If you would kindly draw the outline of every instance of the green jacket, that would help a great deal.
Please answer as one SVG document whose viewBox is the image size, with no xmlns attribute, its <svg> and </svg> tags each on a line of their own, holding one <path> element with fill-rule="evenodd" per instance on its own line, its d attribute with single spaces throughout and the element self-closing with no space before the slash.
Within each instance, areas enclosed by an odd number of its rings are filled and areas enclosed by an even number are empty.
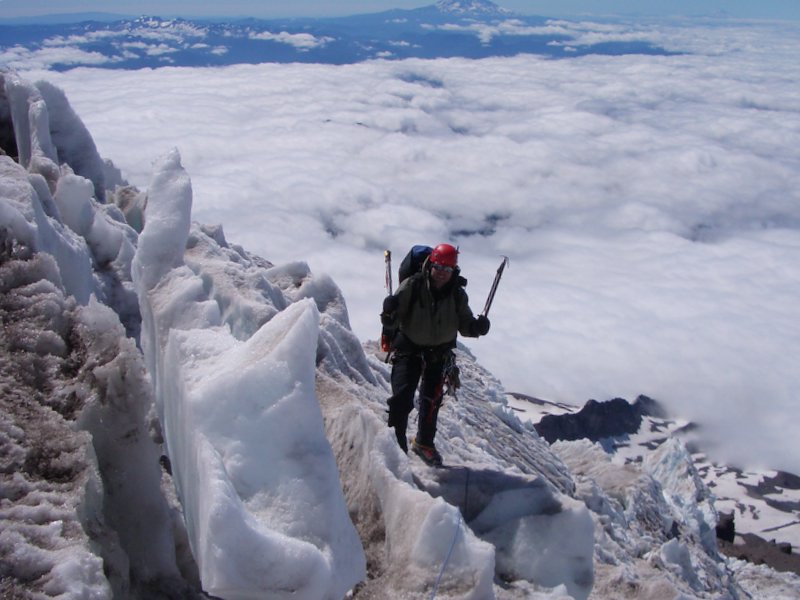
<svg viewBox="0 0 800 600">
<path fill-rule="evenodd" d="M 394 316 L 394 324 L 404 336 L 415 345 L 423 347 L 433 347 L 448 344 L 455 345 L 457 334 L 468 337 L 477 337 L 473 330 L 476 319 L 468 303 L 468 297 L 463 287 L 466 282 L 456 271 L 450 281 L 439 291 L 431 286 L 427 267 L 402 282 L 395 293 L 398 301 L 398 307 Z"/>
</svg>

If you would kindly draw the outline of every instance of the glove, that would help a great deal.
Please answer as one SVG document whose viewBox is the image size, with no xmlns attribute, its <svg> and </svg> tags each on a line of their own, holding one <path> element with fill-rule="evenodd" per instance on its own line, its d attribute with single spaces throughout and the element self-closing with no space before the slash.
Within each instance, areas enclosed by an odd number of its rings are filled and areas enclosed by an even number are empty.
<svg viewBox="0 0 800 600">
<path fill-rule="evenodd" d="M 489 332 L 490 326 L 490 322 L 487 317 L 483 315 L 479 315 L 476 320 L 474 324 L 474 329 L 475 333 L 479 336 L 485 335 Z"/>
</svg>

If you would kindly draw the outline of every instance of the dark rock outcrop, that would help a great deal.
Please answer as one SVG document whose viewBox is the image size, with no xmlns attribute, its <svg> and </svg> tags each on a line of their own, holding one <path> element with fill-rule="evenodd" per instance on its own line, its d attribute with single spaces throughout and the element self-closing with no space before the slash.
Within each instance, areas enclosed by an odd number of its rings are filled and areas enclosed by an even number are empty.
<svg viewBox="0 0 800 600">
<path fill-rule="evenodd" d="M 665 412 L 658 402 L 646 396 L 640 395 L 633 404 L 621 398 L 616 398 L 603 402 L 589 400 L 579 412 L 572 414 L 544 416 L 535 426 L 538 434 L 550 443 L 560 439 L 570 441 L 585 438 L 596 441 L 612 437 L 635 433 L 639 430 L 643 416 L 666 417 Z"/>
<path fill-rule="evenodd" d="M 735 536 L 735 519 L 733 513 L 719 513 L 718 520 L 716 527 L 716 535 L 719 540 L 730 542 L 734 542 Z"/>
<path fill-rule="evenodd" d="M 800 575 L 800 555 L 792 554 L 790 544 L 777 543 L 773 540 L 768 541 L 754 534 L 742 534 L 733 542 L 719 540 L 719 550 L 726 555 L 748 561 L 754 564 L 764 564 L 778 571 L 791 572 Z"/>
</svg>

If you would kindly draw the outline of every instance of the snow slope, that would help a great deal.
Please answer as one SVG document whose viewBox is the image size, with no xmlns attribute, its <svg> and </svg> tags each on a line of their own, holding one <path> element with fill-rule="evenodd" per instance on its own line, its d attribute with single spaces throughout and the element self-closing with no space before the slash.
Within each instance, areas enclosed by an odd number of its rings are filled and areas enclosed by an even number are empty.
<svg viewBox="0 0 800 600">
<path fill-rule="evenodd" d="M 183 598 L 211 594 L 217 597 L 370 598 L 791 598 L 800 596 L 800 578 L 721 556 L 714 535 L 718 508 L 685 446 L 676 437 L 634 462 L 617 463 L 598 445 L 585 440 L 548 444 L 510 408 L 503 386 L 462 346 L 458 352 L 463 384 L 456 397 L 447 397 L 437 441 L 448 467 L 434 470 L 401 453 L 384 421 L 389 369 L 372 342 L 361 343 L 350 330 L 345 299 L 330 277 L 314 275 L 303 262 L 275 266 L 226 240 L 221 228 L 203 226 L 191 221 L 191 182 L 176 150 L 157 160 L 147 193 L 126 187 L 110 165 L 94 160 L 96 152 L 63 98 L 45 84 L 32 85 L 5 72 L 0 99 L 21 150 L 17 160 L 0 155 L 0 275 L 4 332 L 0 360 L 3 389 L 0 552 L 3 596 L 71 598 Z M 75 126 L 72 150 L 59 150 L 50 131 L 58 118 Z M 102 165 L 105 194 L 97 194 L 97 178 L 79 174 L 77 155 Z"/>
</svg>

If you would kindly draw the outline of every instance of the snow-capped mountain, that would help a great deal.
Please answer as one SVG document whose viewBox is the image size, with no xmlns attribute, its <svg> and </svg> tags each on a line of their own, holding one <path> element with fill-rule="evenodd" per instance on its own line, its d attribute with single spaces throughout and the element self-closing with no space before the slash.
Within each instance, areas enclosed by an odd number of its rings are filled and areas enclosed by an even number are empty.
<svg viewBox="0 0 800 600">
<path fill-rule="evenodd" d="M 639 412 L 639 430 L 614 434 L 614 448 L 585 439 L 548 443 L 514 400 L 463 346 L 458 351 L 463 385 L 443 410 L 438 441 L 449 468 L 432 469 L 401 452 L 384 422 L 389 370 L 373 342 L 360 342 L 351 332 L 345 299 L 331 278 L 313 273 L 303 262 L 275 265 L 226 240 L 222 229 L 191 222 L 192 183 L 176 150 L 157 160 L 146 192 L 129 186 L 112 164 L 101 159 L 90 136 L 60 90 L 45 82 L 33 85 L 8 72 L 1 75 L 0 113 L 4 155 L 0 157 L 0 275 L 4 334 L 0 343 L 2 482 L 0 553 L 4 565 L 3 592 L 16 597 L 101 598 L 288 597 L 309 599 L 426 597 L 451 598 L 788 598 L 800 596 L 800 577 L 721 555 L 715 534 L 720 509 L 709 478 L 667 419 Z M 787 477 L 772 485 L 791 485 Z"/>
<path fill-rule="evenodd" d="M 490 0 L 468 0 L 464 1 L 456 0 L 437 0 L 435 5 L 438 10 L 442 12 L 461 16 L 480 17 L 496 17 L 503 16 L 507 17 L 513 14 L 512 12 L 499 6 Z"/>
</svg>

